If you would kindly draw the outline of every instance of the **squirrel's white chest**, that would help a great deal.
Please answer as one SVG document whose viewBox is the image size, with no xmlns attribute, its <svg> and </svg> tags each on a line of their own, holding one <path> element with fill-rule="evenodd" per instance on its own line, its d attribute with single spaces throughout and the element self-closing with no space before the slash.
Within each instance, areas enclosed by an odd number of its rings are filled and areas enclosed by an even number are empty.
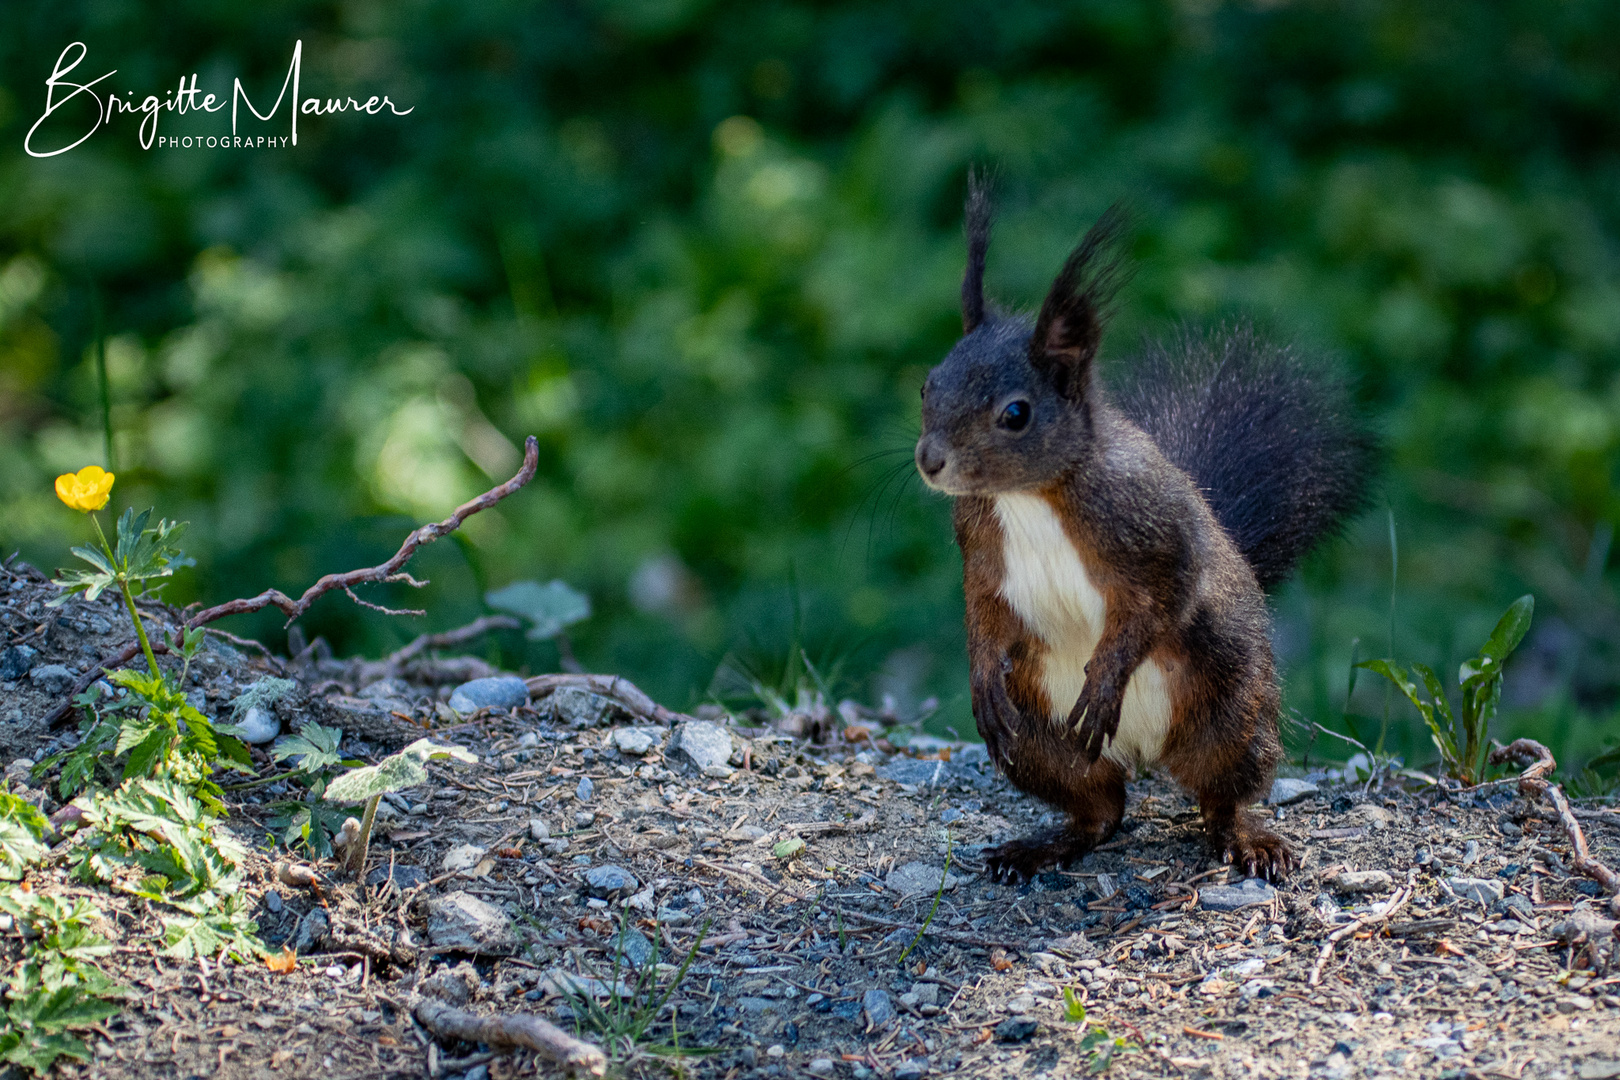
<svg viewBox="0 0 1620 1080">
<path fill-rule="evenodd" d="M 1107 611 L 1106 598 L 1093 584 L 1075 547 L 1051 505 L 1039 495 L 1017 492 L 998 495 L 994 504 L 1003 539 L 1002 596 L 1022 622 L 1048 649 L 1043 661 L 1042 682 L 1051 706 L 1051 720 L 1065 722 L 1085 683 L 1085 668 L 1102 634 Z M 1171 708 L 1165 674 L 1157 663 L 1149 659 L 1139 666 L 1127 684 L 1118 733 L 1104 754 L 1120 763 L 1151 762 L 1158 758 L 1170 723 Z"/>
</svg>

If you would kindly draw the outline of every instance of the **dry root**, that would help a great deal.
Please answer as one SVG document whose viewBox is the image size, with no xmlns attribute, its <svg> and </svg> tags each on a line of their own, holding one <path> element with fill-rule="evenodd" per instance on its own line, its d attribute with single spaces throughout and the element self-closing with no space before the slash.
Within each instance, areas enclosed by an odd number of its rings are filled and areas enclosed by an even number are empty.
<svg viewBox="0 0 1620 1080">
<path fill-rule="evenodd" d="M 1594 879 L 1609 894 L 1608 907 L 1611 915 L 1620 916 L 1620 875 L 1592 856 L 1585 836 L 1560 785 L 1551 783 L 1544 778 L 1557 767 L 1550 750 L 1538 742 L 1528 739 L 1519 739 L 1492 752 L 1491 763 L 1517 762 L 1526 766 L 1518 781 L 1519 793 L 1528 800 L 1544 799 L 1552 806 L 1569 842 L 1572 854 L 1571 865 L 1574 870 Z"/>
<path fill-rule="evenodd" d="M 606 1071 L 606 1057 L 601 1049 L 570 1035 L 543 1019 L 527 1014 L 481 1017 L 430 998 L 425 998 L 414 1007 L 413 1014 L 421 1025 L 440 1039 L 455 1039 L 494 1046 L 528 1048 L 573 1072 L 583 1072 L 601 1077 Z"/>
</svg>

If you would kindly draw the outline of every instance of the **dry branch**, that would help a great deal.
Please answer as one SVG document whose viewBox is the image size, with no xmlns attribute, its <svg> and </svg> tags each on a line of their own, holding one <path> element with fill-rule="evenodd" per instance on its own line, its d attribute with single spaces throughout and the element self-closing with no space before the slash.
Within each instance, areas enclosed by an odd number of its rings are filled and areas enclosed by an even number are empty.
<svg viewBox="0 0 1620 1080">
<path fill-rule="evenodd" d="M 595 1076 L 603 1076 L 606 1068 L 606 1057 L 601 1049 L 570 1035 L 543 1019 L 528 1014 L 488 1017 L 481 1017 L 429 998 L 418 1003 L 413 1011 L 416 1020 L 437 1037 L 498 1046 L 528 1048 L 571 1071 L 583 1071 Z"/>
<path fill-rule="evenodd" d="M 1585 836 L 1560 785 L 1551 783 L 1545 779 L 1557 766 L 1550 749 L 1532 739 L 1519 739 L 1492 752 L 1491 763 L 1515 762 L 1527 765 L 1519 778 L 1519 792 L 1527 799 L 1542 798 L 1552 804 L 1569 842 L 1572 854 L 1571 865 L 1577 871 L 1596 880 L 1609 895 L 1608 906 L 1611 914 L 1620 917 L 1620 875 L 1592 856 Z"/>
<path fill-rule="evenodd" d="M 1342 940 L 1369 927 L 1386 921 L 1410 900 L 1414 890 L 1402 888 L 1397 891 L 1381 912 L 1360 918 L 1333 932 L 1323 944 L 1309 978 L 1309 985 L 1314 987 L 1320 984 L 1323 969 L 1338 943 Z"/>
<path fill-rule="evenodd" d="M 668 726 L 692 719 L 656 703 L 635 685 L 620 677 L 600 674 L 548 674 L 528 678 L 526 684 L 532 697 L 539 698 L 565 687 L 579 687 L 616 700 L 630 712 L 640 717 Z"/>
<path fill-rule="evenodd" d="M 442 633 L 421 635 L 386 658 L 385 663 L 395 670 L 427 650 L 446 648 L 473 640 L 493 630 L 521 628 L 522 622 L 513 616 L 496 615 L 480 617 L 460 628 Z"/>
<path fill-rule="evenodd" d="M 409 534 L 393 557 L 377 566 L 323 576 L 294 600 L 276 589 L 268 589 L 254 597 L 237 599 L 202 610 L 185 619 L 184 629 L 193 629 L 230 615 L 252 613 L 272 605 L 286 614 L 289 625 L 306 611 L 323 594 L 341 588 L 361 605 L 387 611 L 356 597 L 351 588 L 357 584 L 401 582 L 418 588 L 426 584 L 402 570 L 418 548 L 452 533 L 471 515 L 489 508 L 523 488 L 534 477 L 538 463 L 538 441 L 531 435 L 526 441 L 523 464 L 514 478 L 461 505 L 445 520 L 420 527 Z M 115 653 L 96 664 L 77 680 L 64 701 L 43 718 L 47 726 L 57 723 L 71 707 L 71 699 L 84 691 L 96 679 L 130 661 L 139 651 L 139 644 L 132 641 Z M 154 652 L 162 651 L 153 642 Z"/>
</svg>

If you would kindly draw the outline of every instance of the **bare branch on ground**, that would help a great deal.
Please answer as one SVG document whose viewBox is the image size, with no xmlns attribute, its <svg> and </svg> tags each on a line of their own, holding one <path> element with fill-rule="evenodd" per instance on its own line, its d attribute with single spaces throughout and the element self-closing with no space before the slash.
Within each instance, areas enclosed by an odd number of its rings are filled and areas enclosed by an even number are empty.
<svg viewBox="0 0 1620 1080">
<path fill-rule="evenodd" d="M 482 1017 L 426 997 L 414 1007 L 413 1014 L 419 1023 L 438 1038 L 499 1046 L 528 1048 L 571 1071 L 581 1071 L 601 1077 L 606 1071 L 606 1057 L 601 1049 L 568 1034 L 542 1018 L 526 1014 Z"/>
<path fill-rule="evenodd" d="M 1309 977 L 1309 984 L 1313 987 L 1320 985 L 1323 969 L 1340 941 L 1374 925 L 1385 922 L 1411 899 L 1414 890 L 1407 888 L 1398 889 L 1380 912 L 1362 917 L 1334 931 L 1323 944 Z"/>
<path fill-rule="evenodd" d="M 667 726 L 691 720 L 688 716 L 674 712 L 655 702 L 636 686 L 621 677 L 596 674 L 549 674 L 531 677 L 525 681 L 532 697 L 540 698 L 564 687 L 579 687 L 616 700 L 635 715 Z"/>
<path fill-rule="evenodd" d="M 1557 766 L 1549 749 L 1535 740 L 1519 739 L 1492 752 L 1490 759 L 1492 763 L 1516 762 L 1526 766 L 1518 781 L 1520 794 L 1528 800 L 1544 799 L 1552 805 L 1569 842 L 1572 854 L 1571 865 L 1577 871 L 1595 880 L 1609 895 L 1608 906 L 1611 914 L 1620 917 L 1620 875 L 1592 856 L 1585 836 L 1560 785 L 1551 783 L 1545 779 Z"/>
</svg>

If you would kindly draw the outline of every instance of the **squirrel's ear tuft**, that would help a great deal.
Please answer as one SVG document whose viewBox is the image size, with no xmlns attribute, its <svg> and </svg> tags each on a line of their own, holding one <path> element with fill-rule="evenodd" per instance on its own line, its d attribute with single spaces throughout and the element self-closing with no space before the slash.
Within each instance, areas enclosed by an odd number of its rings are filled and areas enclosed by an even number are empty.
<svg viewBox="0 0 1620 1080">
<path fill-rule="evenodd" d="M 968 244 L 968 258 L 962 286 L 962 308 L 964 333 L 970 333 L 984 321 L 986 309 L 983 288 L 983 279 L 993 213 L 990 179 L 983 171 L 970 169 L 968 176 L 968 193 L 965 205 L 965 228 Z"/>
<path fill-rule="evenodd" d="M 1100 345 L 1107 307 L 1126 277 L 1117 246 L 1126 226 L 1126 215 L 1118 204 L 1106 211 L 1065 261 L 1041 308 L 1030 343 L 1030 360 L 1036 368 L 1046 373 L 1060 393 L 1077 400 L 1084 392 L 1091 366 Z"/>
</svg>

